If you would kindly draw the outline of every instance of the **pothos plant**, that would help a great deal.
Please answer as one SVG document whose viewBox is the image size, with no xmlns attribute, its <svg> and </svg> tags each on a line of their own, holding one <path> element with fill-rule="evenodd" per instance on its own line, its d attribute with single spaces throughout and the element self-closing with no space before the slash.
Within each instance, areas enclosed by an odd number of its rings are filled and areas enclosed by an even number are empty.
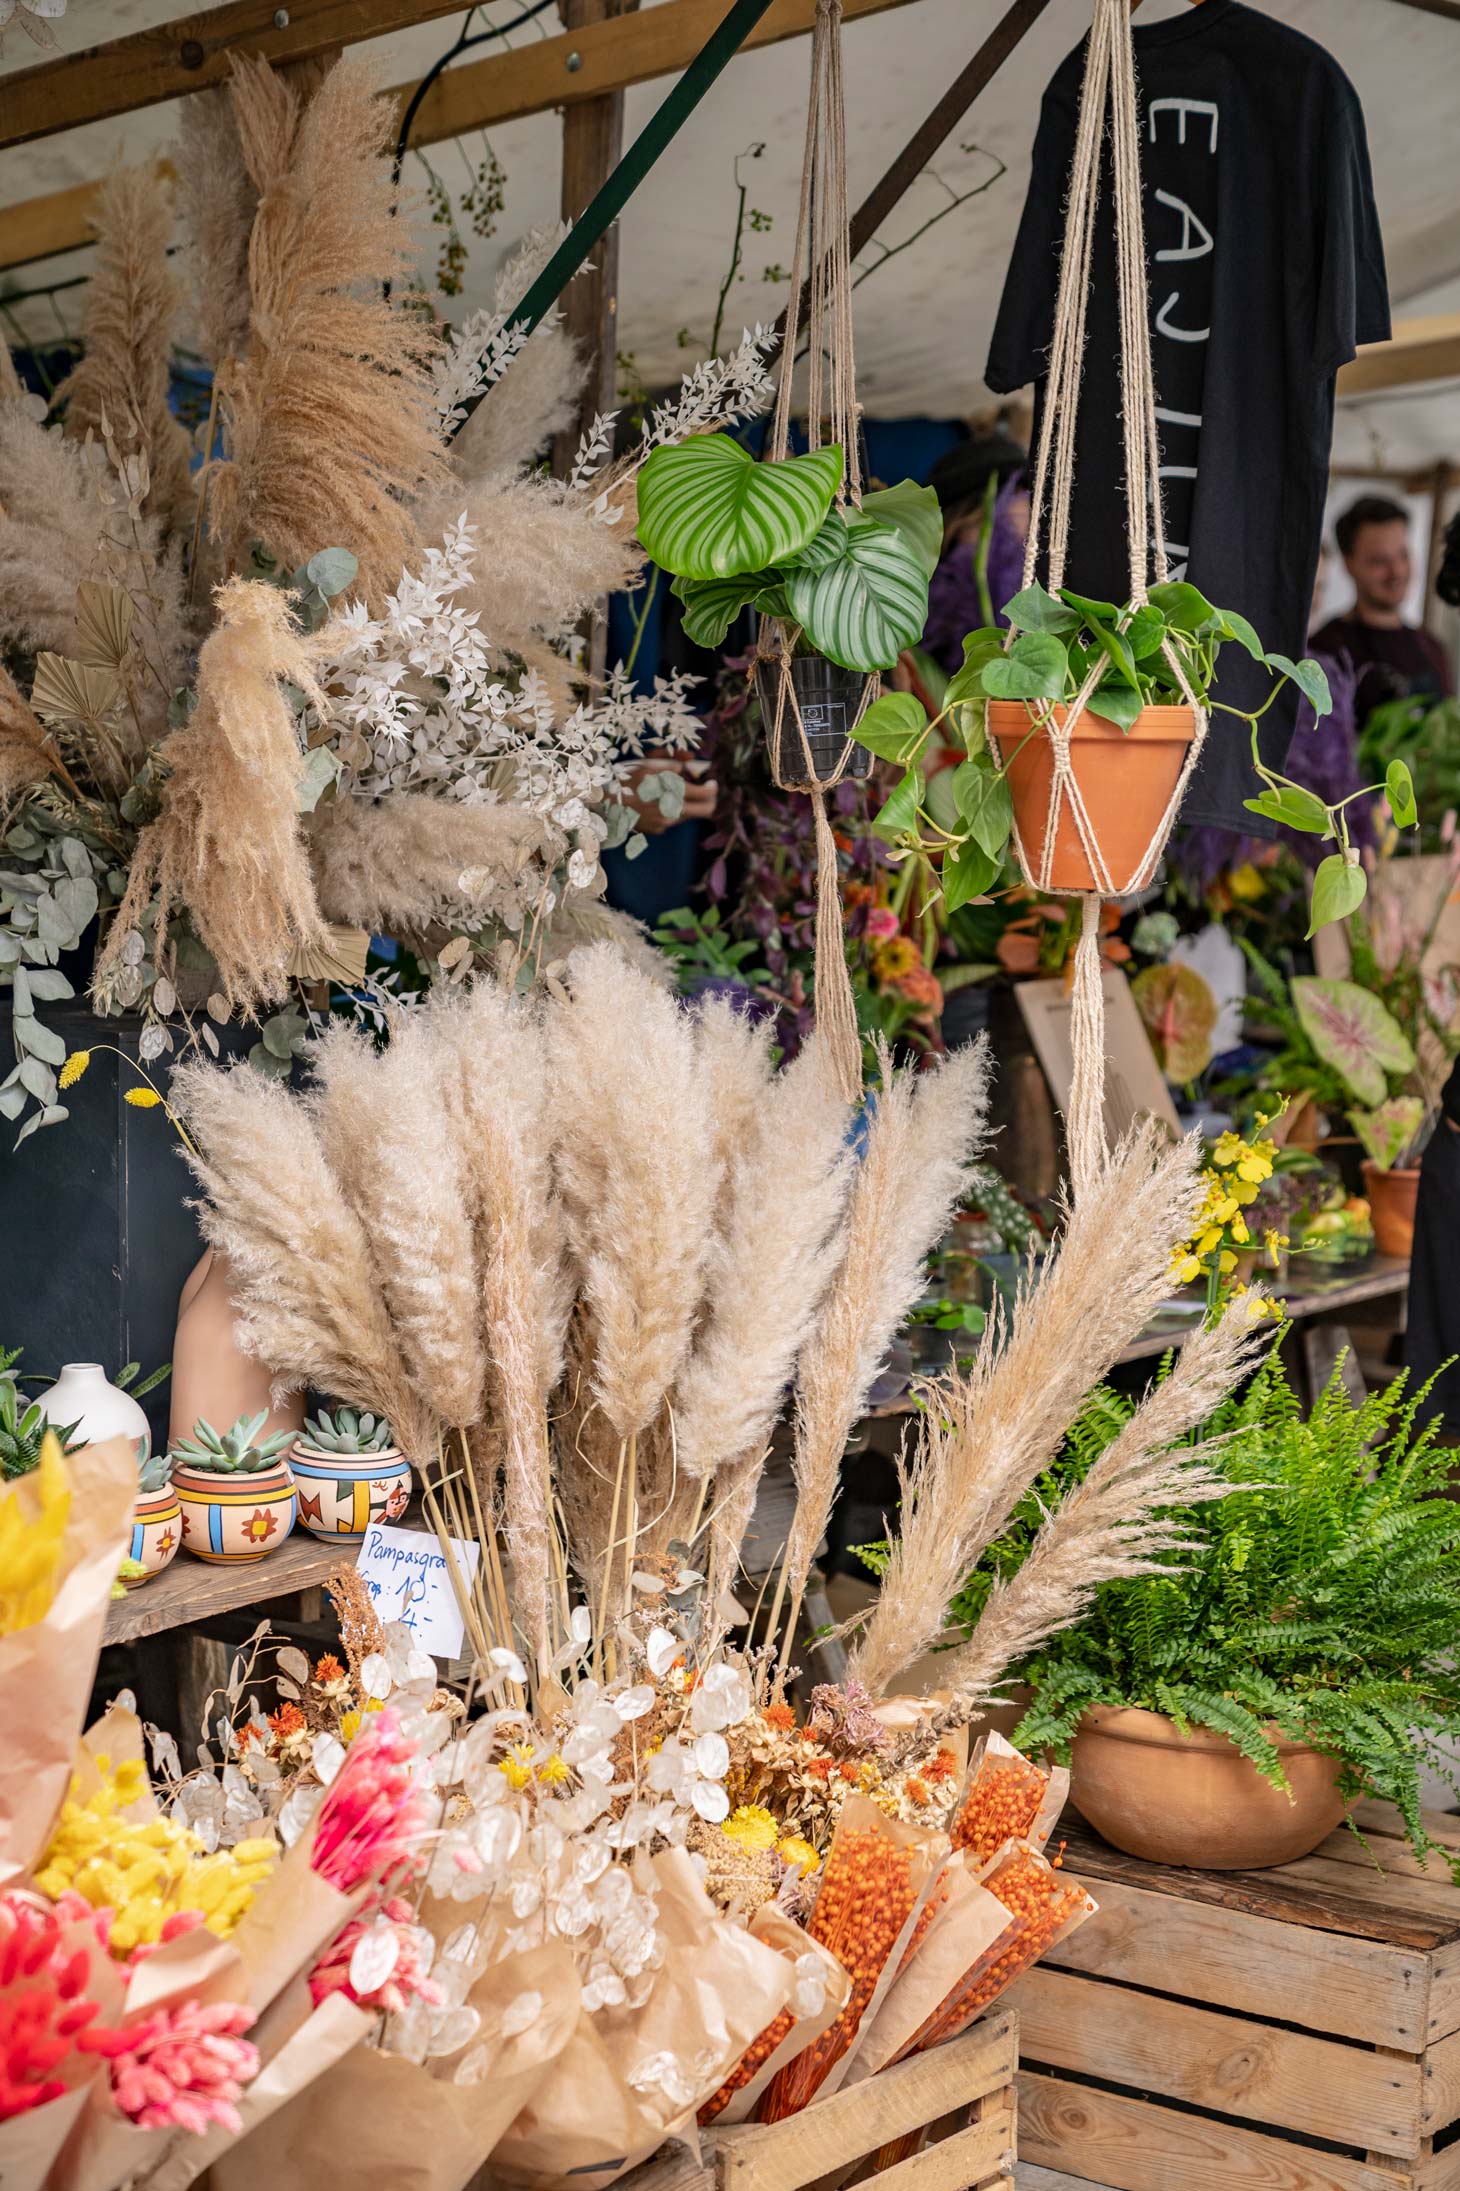
<svg viewBox="0 0 1460 2191">
<path fill-rule="evenodd" d="M 1023 701 L 1030 716 L 1029 738 L 1040 734 L 1053 706 L 1072 704 L 1094 669 L 1101 669 L 1088 711 L 1125 733 L 1150 706 L 1188 704 L 1188 691 L 1203 708 L 1235 716 L 1249 725 L 1253 768 L 1262 789 L 1243 804 L 1266 819 L 1331 840 L 1337 849 L 1321 861 L 1314 878 L 1309 932 L 1357 910 L 1368 882 L 1346 822 L 1345 808 L 1383 788 L 1398 827 L 1414 827 L 1418 820 L 1409 769 L 1401 759 L 1390 763 L 1383 786 L 1369 786 L 1332 805 L 1268 767 L 1260 751 L 1258 725 L 1287 682 L 1296 685 L 1321 717 L 1333 706 L 1326 676 L 1319 662 L 1266 650 L 1251 624 L 1236 612 L 1216 608 L 1190 582 L 1174 581 L 1155 585 L 1139 607 L 1091 599 L 1066 588 L 1053 595 L 1038 582 L 1017 593 L 1004 610 L 1014 637 L 997 626 L 981 626 L 964 640 L 964 662 L 947 687 L 941 712 L 933 718 L 912 694 L 890 693 L 870 707 L 853 733 L 859 743 L 904 771 L 876 819 L 876 831 L 902 856 L 939 859 L 942 889 L 951 910 L 992 888 L 1003 868 L 1015 816 L 1006 777 L 990 749 L 983 718 L 988 700 Z M 1275 674 L 1273 688 L 1259 708 L 1248 711 L 1212 697 L 1219 655 L 1232 643 Z M 966 753 L 952 775 L 956 820 L 940 825 L 926 805 L 928 748 L 956 741 Z"/>
<path fill-rule="evenodd" d="M 942 521 L 936 493 L 909 480 L 865 495 L 859 508 L 835 506 L 845 467 L 842 446 L 833 443 L 800 456 L 758 462 L 732 435 L 698 434 L 652 452 L 637 477 L 638 538 L 652 562 L 672 576 L 687 635 L 698 645 L 720 648 L 734 620 L 748 605 L 797 629 L 803 644 L 850 671 L 868 673 L 889 667 L 921 637 L 927 617 L 928 586 L 942 547 Z"/>
</svg>

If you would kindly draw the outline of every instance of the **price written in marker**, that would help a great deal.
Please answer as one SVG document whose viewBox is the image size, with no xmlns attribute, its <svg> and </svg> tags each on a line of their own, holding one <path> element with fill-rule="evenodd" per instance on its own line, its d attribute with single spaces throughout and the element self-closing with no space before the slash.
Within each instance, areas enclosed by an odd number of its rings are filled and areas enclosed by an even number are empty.
<svg viewBox="0 0 1460 2191">
<path fill-rule="evenodd" d="M 446 1552 L 432 1533 L 373 1523 L 367 1530 L 358 1558 L 358 1570 L 382 1621 L 405 1623 L 422 1649 L 434 1657 L 449 1660 L 460 1655 L 464 1625 Z M 476 1542 L 452 1539 L 451 1544 L 460 1588 L 469 1593 L 481 1554 Z"/>
</svg>

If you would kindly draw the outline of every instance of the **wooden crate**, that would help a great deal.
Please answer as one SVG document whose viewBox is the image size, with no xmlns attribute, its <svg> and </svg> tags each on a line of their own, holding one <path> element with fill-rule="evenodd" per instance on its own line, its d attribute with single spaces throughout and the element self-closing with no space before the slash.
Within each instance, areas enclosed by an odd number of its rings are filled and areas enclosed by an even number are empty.
<svg viewBox="0 0 1460 2191">
<path fill-rule="evenodd" d="M 1018 2027 L 1014 2013 L 1000 2008 L 955 2040 L 839 2091 L 779 2125 L 750 2125 L 705 2133 L 699 2160 L 682 2148 L 651 2161 L 625 2179 L 619 2191 L 808 2191 L 809 2186 L 857 2184 L 875 2172 L 881 2191 L 1013 2191 Z M 927 2130 L 921 2149 L 904 2158 L 885 2151 Z"/>
<path fill-rule="evenodd" d="M 1415 1860 L 1388 1806 L 1361 1805 L 1356 1815 L 1369 1849 L 1343 1828 L 1313 1856 L 1270 1872 L 1210 1873 L 1152 1866 L 1118 1854 L 1075 1821 L 1064 1861 L 1092 1890 L 1100 1911 L 1009 1992 L 1021 2018 L 1020 2145 L 1024 2160 L 1123 2191 L 1460 2191 L 1460 1894 L 1441 1859 Z M 1460 1850 L 1460 1818 L 1438 1814 L 1427 1820 L 1434 1840 Z"/>
</svg>

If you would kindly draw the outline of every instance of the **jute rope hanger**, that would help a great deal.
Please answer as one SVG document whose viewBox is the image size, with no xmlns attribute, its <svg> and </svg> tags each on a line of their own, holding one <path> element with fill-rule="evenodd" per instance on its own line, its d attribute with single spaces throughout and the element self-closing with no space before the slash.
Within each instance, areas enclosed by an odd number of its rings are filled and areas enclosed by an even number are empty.
<svg viewBox="0 0 1460 2191">
<path fill-rule="evenodd" d="M 782 348 L 783 364 L 769 440 L 769 456 L 781 460 L 790 454 L 792 380 L 799 333 L 802 265 L 806 265 L 806 324 L 808 336 L 807 437 L 809 449 L 821 447 L 823 418 L 845 454 L 837 508 L 860 508 L 862 489 L 852 323 L 841 0 L 818 0 L 811 45 L 811 76 L 791 283 Z M 853 1103 L 862 1095 L 861 1043 L 843 938 L 837 847 L 827 806 L 828 795 L 845 776 L 855 748 L 847 736 L 832 767 L 818 770 L 793 678 L 792 660 L 800 629 L 762 617 L 755 658 L 774 674 L 776 697 L 768 739 L 774 779 L 781 788 L 806 790 L 811 801 L 817 841 L 817 900 L 815 954 L 816 1024 L 842 1092 Z M 853 723 L 858 722 L 881 688 L 876 673 L 865 678 Z M 795 741 L 783 741 L 788 708 L 795 727 Z"/>
<path fill-rule="evenodd" d="M 1139 121 L 1129 0 L 1095 0 L 1069 185 L 1067 217 L 1023 571 L 1026 588 L 1036 577 L 1047 505 L 1050 590 L 1062 586 L 1068 549 L 1077 417 L 1103 147 L 1107 133 L 1111 147 L 1129 541 L 1129 599 L 1133 611 L 1146 602 L 1150 574 L 1165 582 L 1169 569 L 1162 516 L 1141 191 Z M 1099 943 L 1101 898 L 1127 895 L 1146 886 L 1154 872 L 1205 739 L 1209 719 L 1168 639 L 1162 649 L 1176 685 L 1193 711 L 1196 732 L 1174 791 L 1133 873 L 1112 876 L 1085 807 L 1071 757 L 1071 736 L 1108 668 L 1100 654 L 1059 721 L 1052 702 L 1035 703 L 1037 732 L 1048 740 L 1054 768 L 1040 860 L 1032 864 L 1016 825 L 1012 842 L 1022 871 L 1030 885 L 1046 893 L 1059 823 L 1068 811 L 1098 889 L 1082 894 L 1082 924 L 1075 958 L 1072 1003 L 1072 1083 L 1066 1118 L 1072 1184 L 1077 1197 L 1093 1181 L 1105 1162 L 1104 1109 L 1105 1015 Z"/>
</svg>

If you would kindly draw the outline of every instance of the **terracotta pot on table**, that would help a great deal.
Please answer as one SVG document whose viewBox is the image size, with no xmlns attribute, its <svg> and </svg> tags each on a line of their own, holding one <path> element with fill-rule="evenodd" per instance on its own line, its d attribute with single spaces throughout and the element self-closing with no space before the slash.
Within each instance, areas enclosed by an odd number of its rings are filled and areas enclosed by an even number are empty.
<svg viewBox="0 0 1460 2191">
<path fill-rule="evenodd" d="M 1381 1254 L 1408 1259 L 1412 1252 L 1420 1171 L 1418 1167 L 1383 1169 L 1366 1157 L 1362 1165 L 1364 1192 L 1370 1204 L 1376 1246 Z"/>
</svg>

